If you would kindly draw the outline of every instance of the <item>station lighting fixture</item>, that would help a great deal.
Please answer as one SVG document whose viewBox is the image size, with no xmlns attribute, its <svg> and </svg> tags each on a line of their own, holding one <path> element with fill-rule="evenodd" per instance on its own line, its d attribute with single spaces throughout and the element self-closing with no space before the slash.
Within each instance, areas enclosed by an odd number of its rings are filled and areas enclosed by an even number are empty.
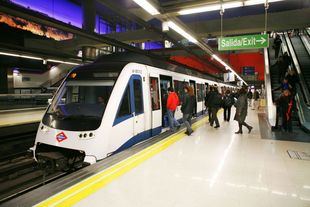
<svg viewBox="0 0 310 207">
<path fill-rule="evenodd" d="M 64 61 L 52 59 L 46 59 L 46 61 L 57 63 L 60 63 L 72 65 L 81 65 L 79 63 Z"/>
<path fill-rule="evenodd" d="M 14 53 L 4 52 L 0 52 L 0 55 L 10 56 L 13 57 L 17 57 L 29 59 L 36 60 L 42 60 L 44 65 L 45 63 L 46 65 L 46 61 L 48 61 L 58 63 L 63 63 L 71 65 L 81 65 L 78 63 L 65 61 L 50 59 L 46 59 L 39 57 L 31 56 L 27 55 L 23 55 Z"/>
<path fill-rule="evenodd" d="M 282 1 L 285 1 L 283 0 L 267 0 L 269 1 L 263 0 L 248 0 L 244 1 L 244 6 L 249 6 L 261 4 L 270 3 Z"/>
<path fill-rule="evenodd" d="M 133 1 L 146 11 L 152 15 L 157 15 L 161 13 L 151 4 L 146 0 L 133 0 Z"/>
<path fill-rule="evenodd" d="M 193 43 L 198 43 L 198 40 L 196 39 L 192 36 L 179 26 L 172 21 L 168 21 L 167 23 L 170 28 L 174 30 L 185 38 L 189 41 Z"/>
<path fill-rule="evenodd" d="M 0 55 L 10 56 L 15 57 L 19 57 L 28 59 L 39 60 L 43 60 L 42 58 L 38 57 L 30 56 L 26 55 L 22 55 L 13 53 L 4 52 L 0 52 Z"/>
<path fill-rule="evenodd" d="M 227 9 L 240 7 L 247 6 L 262 4 L 276 2 L 283 1 L 285 0 L 247 0 L 243 1 L 234 1 L 223 3 L 210 4 L 205 6 L 201 6 L 193 8 L 187 9 L 183 9 L 178 12 L 181 15 L 185 15 L 199 13 L 213 11 L 215 11 L 223 9 L 223 10 Z"/>
</svg>

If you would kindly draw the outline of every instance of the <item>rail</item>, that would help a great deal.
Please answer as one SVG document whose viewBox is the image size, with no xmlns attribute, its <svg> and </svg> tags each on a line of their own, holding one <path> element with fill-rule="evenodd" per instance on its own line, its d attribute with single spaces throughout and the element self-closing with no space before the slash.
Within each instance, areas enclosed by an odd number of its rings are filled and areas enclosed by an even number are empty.
<svg viewBox="0 0 310 207">
<path fill-rule="evenodd" d="M 273 104 L 272 95 L 271 81 L 270 72 L 269 60 L 268 49 L 266 48 L 264 48 L 264 53 L 265 71 L 265 85 L 266 93 L 267 111 L 267 115 L 269 123 L 271 126 L 275 126 L 276 120 L 276 106 Z"/>
</svg>

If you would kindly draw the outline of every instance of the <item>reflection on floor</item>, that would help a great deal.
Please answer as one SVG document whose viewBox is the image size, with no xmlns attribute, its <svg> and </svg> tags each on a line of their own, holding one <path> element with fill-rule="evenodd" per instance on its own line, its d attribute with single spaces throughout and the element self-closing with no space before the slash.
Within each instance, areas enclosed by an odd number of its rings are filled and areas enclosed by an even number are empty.
<svg viewBox="0 0 310 207">
<path fill-rule="evenodd" d="M 261 139 L 258 117 L 255 111 L 249 110 L 248 123 L 255 126 L 251 134 L 236 135 L 237 125 L 236 121 L 226 122 L 221 121 L 221 127 L 217 129 L 211 128 L 207 123 L 195 131 L 191 136 L 187 136 L 160 153 L 149 159 L 100 190 L 75 205 L 78 206 L 100 206 L 104 205 L 112 207 L 132 206 L 137 207 L 163 207 L 204 207 L 208 206 L 219 207 L 310 207 L 310 161 L 292 159 L 287 155 L 287 150 L 301 151 L 310 153 L 310 143 L 279 141 L 267 139 Z M 222 115 L 219 120 L 223 120 Z"/>
</svg>

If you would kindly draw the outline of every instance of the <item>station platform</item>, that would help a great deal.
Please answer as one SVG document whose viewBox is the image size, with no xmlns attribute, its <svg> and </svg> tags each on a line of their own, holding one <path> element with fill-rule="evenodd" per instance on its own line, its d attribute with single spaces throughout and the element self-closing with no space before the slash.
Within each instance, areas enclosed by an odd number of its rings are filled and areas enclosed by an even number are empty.
<svg viewBox="0 0 310 207">
<path fill-rule="evenodd" d="M 210 126 L 207 121 L 207 117 L 197 121 L 193 126 L 195 132 L 190 136 L 184 135 L 184 129 L 107 168 L 103 171 L 94 173 L 87 178 L 80 179 L 78 183 L 72 185 L 41 202 L 33 205 L 38 206 L 109 206 L 114 207 L 133 206 L 137 207 L 154 206 L 180 207 L 184 206 L 199 207 L 211 206 L 216 207 L 253 207 L 257 206 L 272 207 L 310 207 L 310 160 L 292 159 L 287 150 L 310 153 L 310 143 L 283 141 L 262 138 L 257 111 L 250 110 L 246 122 L 255 127 L 249 135 L 245 129 L 242 135 L 233 133 L 237 130 L 237 121 L 224 122 L 221 112 L 219 116 L 221 127 L 217 129 Z M 25 196 L 28 200 L 37 196 L 31 193 Z M 52 190 L 47 185 L 46 190 Z M 80 172 L 80 177 L 84 173 Z"/>
<path fill-rule="evenodd" d="M 18 125 L 22 125 L 40 122 L 45 111 L 45 108 L 41 107 L 43 108 L 35 108 L 19 110 L 5 110 L 0 111 L 0 128 L 5 127 L 9 127 Z"/>
</svg>

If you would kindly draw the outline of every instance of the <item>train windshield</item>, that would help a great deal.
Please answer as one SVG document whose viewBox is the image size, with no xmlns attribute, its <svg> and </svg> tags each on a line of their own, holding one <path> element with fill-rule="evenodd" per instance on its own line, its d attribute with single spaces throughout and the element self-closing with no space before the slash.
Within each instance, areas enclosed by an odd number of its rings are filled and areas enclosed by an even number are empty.
<svg viewBox="0 0 310 207">
<path fill-rule="evenodd" d="M 76 131 L 95 130 L 100 126 L 102 117 L 104 112 L 112 90 L 115 80 L 67 80 L 63 85 L 54 98 L 44 118 L 43 119 L 43 123 L 51 127 L 59 129 Z"/>
</svg>

